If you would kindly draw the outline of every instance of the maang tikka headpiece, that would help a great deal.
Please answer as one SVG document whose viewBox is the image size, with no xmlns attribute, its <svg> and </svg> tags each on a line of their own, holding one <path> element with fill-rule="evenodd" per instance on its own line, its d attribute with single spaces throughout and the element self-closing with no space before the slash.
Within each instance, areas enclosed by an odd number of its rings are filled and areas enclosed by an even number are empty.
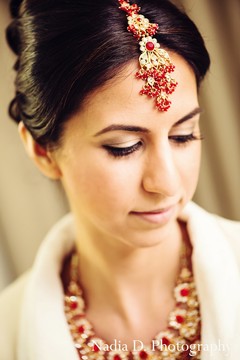
<svg viewBox="0 0 240 360">
<path fill-rule="evenodd" d="M 172 78 L 170 73 L 173 72 L 175 67 L 172 63 L 168 54 L 164 49 L 160 48 L 160 44 L 151 36 L 155 35 L 158 28 L 158 24 L 150 23 L 148 19 L 139 13 L 140 9 L 136 4 L 129 5 L 129 0 L 118 0 L 120 4 L 119 8 L 127 13 L 128 27 L 128 31 L 133 33 L 134 36 L 139 42 L 141 54 L 139 58 L 140 70 L 136 73 L 136 77 L 145 81 L 145 84 L 140 92 L 141 95 L 145 94 L 150 97 L 156 97 L 156 106 L 161 111 L 166 111 L 169 109 L 171 102 L 168 97 L 175 89 L 177 82 Z"/>
</svg>

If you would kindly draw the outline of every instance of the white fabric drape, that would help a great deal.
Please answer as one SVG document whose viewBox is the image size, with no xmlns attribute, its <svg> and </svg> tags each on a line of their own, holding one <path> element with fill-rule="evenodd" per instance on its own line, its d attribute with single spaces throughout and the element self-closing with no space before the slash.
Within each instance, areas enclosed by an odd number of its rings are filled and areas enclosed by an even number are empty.
<svg viewBox="0 0 240 360">
<path fill-rule="evenodd" d="M 72 251 L 74 245 L 75 229 L 74 220 L 71 214 L 61 219 L 50 231 L 42 244 L 31 272 L 8 290 L 0 300 L 0 334 L 4 334 L 0 339 L 0 358 L 6 360 L 16 359 L 15 352 L 18 360 L 77 360 L 78 356 L 74 348 L 64 313 L 63 304 L 63 289 L 59 274 L 64 257 Z M 240 223 L 236 223 L 211 215 L 193 203 L 189 203 L 182 211 L 180 217 L 186 224 L 193 247 L 192 261 L 195 277 L 195 282 L 201 307 L 201 342 L 203 349 L 200 360 L 239 360 L 240 345 L 238 340 L 240 336 L 240 275 L 239 271 L 240 257 L 240 236 L 234 231 L 240 231 Z M 13 343 L 18 344 L 14 348 Z"/>
<path fill-rule="evenodd" d="M 239 41 L 238 37 L 239 19 L 239 0 L 181 0 L 189 14 L 198 25 L 203 35 L 212 58 L 212 66 L 201 92 L 201 102 L 204 112 L 202 119 L 205 138 L 203 145 L 203 159 L 201 176 L 195 200 L 208 210 L 233 219 L 240 219 L 240 157 L 239 86 L 238 72 L 239 58 Z M 18 135 L 16 126 L 9 118 L 6 107 L 13 96 L 14 73 L 11 69 L 14 62 L 14 57 L 5 42 L 4 30 L 9 21 L 8 9 L 8 1 L 0 0 L 0 166 L 0 289 L 25 270 L 31 265 L 37 249 L 44 235 L 48 229 L 68 208 L 60 190 L 54 184 L 43 177 L 26 156 Z"/>
</svg>

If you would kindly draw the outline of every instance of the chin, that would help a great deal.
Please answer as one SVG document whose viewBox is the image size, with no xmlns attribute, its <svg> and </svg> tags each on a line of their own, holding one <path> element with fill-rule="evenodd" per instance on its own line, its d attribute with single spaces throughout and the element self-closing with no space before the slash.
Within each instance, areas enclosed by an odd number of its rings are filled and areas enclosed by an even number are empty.
<svg viewBox="0 0 240 360">
<path fill-rule="evenodd" d="M 127 236 L 121 241 L 124 243 L 132 247 L 133 248 L 148 248 L 155 247 L 166 241 L 174 236 L 178 230 L 179 226 L 178 221 L 174 219 L 164 226 L 155 228 L 150 230 L 141 230 L 135 231 L 133 232 L 129 231 Z M 132 237 L 130 234 L 132 233 Z"/>
</svg>

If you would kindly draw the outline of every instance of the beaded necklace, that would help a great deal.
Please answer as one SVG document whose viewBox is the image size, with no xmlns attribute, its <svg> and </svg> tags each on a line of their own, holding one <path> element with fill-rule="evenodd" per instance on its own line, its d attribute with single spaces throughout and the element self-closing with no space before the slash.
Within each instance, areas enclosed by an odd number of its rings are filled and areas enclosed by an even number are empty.
<svg viewBox="0 0 240 360">
<path fill-rule="evenodd" d="M 82 290 L 78 282 L 78 256 L 74 252 L 71 259 L 70 276 L 70 281 L 66 291 L 64 304 L 65 314 L 73 340 L 76 349 L 81 360 L 167 360 L 200 359 L 200 313 L 198 300 L 192 272 L 186 253 L 186 249 L 182 252 L 181 259 L 181 269 L 174 289 L 175 307 L 169 314 L 167 329 L 158 333 L 151 342 L 151 345 L 143 345 L 142 341 L 137 341 L 138 346 L 132 350 L 128 350 L 127 345 L 116 341 L 115 343 L 110 345 L 96 335 L 93 327 L 86 317 L 85 310 L 85 304 Z"/>
</svg>

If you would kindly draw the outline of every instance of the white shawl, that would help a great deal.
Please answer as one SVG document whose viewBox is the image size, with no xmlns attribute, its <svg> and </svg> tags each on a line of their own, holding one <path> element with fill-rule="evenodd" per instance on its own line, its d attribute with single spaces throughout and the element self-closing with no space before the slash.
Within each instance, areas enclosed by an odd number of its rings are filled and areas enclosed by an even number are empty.
<svg viewBox="0 0 240 360">
<path fill-rule="evenodd" d="M 193 264 L 197 289 L 201 306 L 202 326 L 202 340 L 203 348 L 201 360 L 238 360 L 240 352 L 240 281 L 239 264 L 235 252 L 240 256 L 240 224 L 228 221 L 209 214 L 193 203 L 189 203 L 185 208 L 180 218 L 187 223 L 187 228 L 193 247 Z M 21 325 L 18 346 L 18 360 L 79 360 L 78 356 L 74 347 L 66 321 L 63 306 L 63 290 L 59 275 L 63 258 L 70 252 L 74 244 L 74 230 L 73 219 L 71 215 L 67 215 L 58 223 L 54 227 L 47 236 L 40 249 L 27 284 L 21 317 Z"/>
</svg>

